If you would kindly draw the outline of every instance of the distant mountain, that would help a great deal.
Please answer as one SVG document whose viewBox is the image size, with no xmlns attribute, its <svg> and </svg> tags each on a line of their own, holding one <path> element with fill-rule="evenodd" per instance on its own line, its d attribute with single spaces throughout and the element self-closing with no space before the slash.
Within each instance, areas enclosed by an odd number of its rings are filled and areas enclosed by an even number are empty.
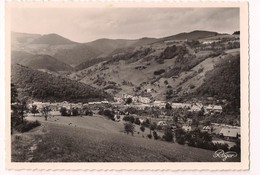
<svg viewBox="0 0 260 175">
<path fill-rule="evenodd" d="M 35 70 L 29 68 L 21 65 L 16 64 L 11 66 L 11 82 L 17 86 L 19 94 L 21 99 L 24 98 L 29 98 L 34 100 L 47 101 L 53 102 L 56 101 L 82 102 L 84 102 L 95 100 L 101 100 L 105 99 L 109 100 L 112 98 L 108 94 L 98 89 L 82 83 L 75 81 L 62 77 L 58 77 L 50 74 Z"/>
<path fill-rule="evenodd" d="M 30 59 L 33 55 L 33 54 L 23 51 L 11 51 L 11 64 L 18 64 L 16 63 L 21 64 L 23 64 L 24 60 Z"/>
<path fill-rule="evenodd" d="M 79 44 L 69 49 L 61 49 L 57 51 L 54 55 L 54 57 L 61 61 L 62 61 L 65 63 L 75 66 L 87 60 L 95 59 L 98 56 L 103 54 L 103 52 L 98 49 L 92 47 L 86 44 Z"/>
<path fill-rule="evenodd" d="M 87 45 L 98 50 L 104 54 L 108 54 L 112 52 L 114 50 L 120 48 L 124 48 L 129 47 L 137 41 L 135 40 L 119 39 L 100 39 L 96 40 L 85 44 Z"/>
<path fill-rule="evenodd" d="M 48 34 L 37 38 L 30 43 L 33 44 L 41 44 L 56 45 L 63 45 L 70 44 L 74 44 L 77 42 L 74 42 L 68 39 L 56 34 Z"/>
<path fill-rule="evenodd" d="M 34 69 L 45 69 L 51 71 L 57 72 L 58 71 L 67 71 L 72 70 L 72 67 L 62 62 L 51 56 L 47 55 L 35 55 L 24 52 L 18 51 L 12 51 L 11 57 L 12 59 L 12 64 L 16 64 L 17 63 L 22 65 L 27 66 Z"/>
<path fill-rule="evenodd" d="M 185 33 L 180 33 L 175 35 L 166 37 L 159 39 L 159 41 L 176 40 L 194 40 L 210 37 L 218 35 L 220 35 L 216 32 L 206 31 L 197 30 L 187 33 L 183 32 Z"/>
<path fill-rule="evenodd" d="M 157 42 L 159 40 L 157 38 L 153 38 L 143 37 L 145 38 L 141 38 L 137 40 L 136 41 L 135 43 L 130 46 L 132 47 L 136 47 L 140 46 L 147 45 Z"/>
<path fill-rule="evenodd" d="M 34 40 L 42 36 L 39 34 L 35 34 L 23 33 L 15 32 L 11 32 L 11 40 L 12 44 L 25 44 L 29 43 Z"/>
<path fill-rule="evenodd" d="M 199 39 L 218 35 L 218 32 L 202 31 L 195 31 L 188 33 L 182 33 L 175 35 L 167 37 L 161 38 L 149 38 L 145 37 L 143 38 L 130 40 L 128 39 L 99 39 L 91 42 L 85 43 L 77 43 L 56 34 L 50 34 L 41 36 L 37 35 L 27 35 L 30 36 L 30 43 L 29 41 L 22 45 L 18 45 L 14 43 L 12 46 L 12 50 L 19 51 L 25 51 L 32 54 L 37 54 L 50 55 L 56 58 L 60 61 L 73 66 L 77 66 L 77 68 L 85 68 L 91 65 L 96 64 L 102 61 L 106 61 L 106 58 L 110 59 L 111 54 L 117 52 L 121 50 L 126 50 L 129 48 L 135 48 L 141 46 L 149 45 L 155 43 L 162 42 L 170 40 L 186 40 Z M 12 33 L 13 36 L 18 34 Z M 84 65 L 79 65 L 82 63 Z"/>
</svg>

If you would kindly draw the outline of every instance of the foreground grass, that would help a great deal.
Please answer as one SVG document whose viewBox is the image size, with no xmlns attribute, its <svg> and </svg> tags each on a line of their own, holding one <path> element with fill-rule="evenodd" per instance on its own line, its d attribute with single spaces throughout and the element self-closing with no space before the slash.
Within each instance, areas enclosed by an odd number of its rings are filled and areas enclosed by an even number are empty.
<svg viewBox="0 0 260 175">
<path fill-rule="evenodd" d="M 207 162 L 220 161 L 222 160 L 213 158 L 213 151 L 205 150 L 181 145 L 174 143 L 169 143 L 161 141 L 149 140 L 151 139 L 137 137 L 118 132 L 110 132 L 106 129 L 102 130 L 97 130 L 88 128 L 78 127 L 46 122 L 42 126 L 22 135 L 14 135 L 12 141 L 12 161 L 17 162 L 24 162 L 28 161 L 35 162 Z M 107 126 L 111 121 L 106 121 L 104 118 L 104 122 Z M 234 159 L 228 161 L 239 161 Z M 90 122 L 88 125 L 92 125 Z"/>
</svg>

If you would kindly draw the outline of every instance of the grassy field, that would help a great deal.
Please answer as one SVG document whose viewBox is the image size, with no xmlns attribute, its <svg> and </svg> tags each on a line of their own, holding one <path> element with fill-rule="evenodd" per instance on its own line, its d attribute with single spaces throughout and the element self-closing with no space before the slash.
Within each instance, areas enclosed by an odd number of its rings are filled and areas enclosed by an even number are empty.
<svg viewBox="0 0 260 175">
<path fill-rule="evenodd" d="M 111 121 L 101 117 L 60 117 L 53 117 L 46 122 L 45 123 L 41 117 L 29 118 L 31 120 L 35 120 L 35 118 L 41 121 L 42 125 L 26 133 L 21 134 L 17 133 L 12 135 L 12 161 L 15 162 L 207 162 L 222 161 L 219 159 L 213 158 L 213 151 L 206 150 L 180 145 L 176 143 L 169 143 L 162 141 L 158 141 L 142 137 L 136 133 L 132 136 L 128 135 L 123 132 L 123 124 Z M 239 161 L 235 159 L 229 159 L 229 161 Z"/>
</svg>

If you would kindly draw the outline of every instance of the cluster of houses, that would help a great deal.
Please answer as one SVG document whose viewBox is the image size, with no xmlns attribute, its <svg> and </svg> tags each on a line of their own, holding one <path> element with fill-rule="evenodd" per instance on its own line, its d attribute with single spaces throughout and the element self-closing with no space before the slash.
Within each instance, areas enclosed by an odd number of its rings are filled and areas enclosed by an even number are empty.
<svg viewBox="0 0 260 175">
<path fill-rule="evenodd" d="M 240 127 L 236 126 L 226 125 L 215 124 L 213 122 L 211 126 L 208 126 L 210 125 L 199 127 L 199 128 L 202 133 L 216 134 L 220 136 L 225 140 L 234 141 L 238 139 L 240 139 Z M 185 132 L 189 132 L 197 128 L 192 126 L 186 123 L 188 123 L 188 121 L 181 127 Z M 161 126 L 163 127 L 168 125 L 166 121 L 160 121 L 156 124 L 159 126 Z M 171 127 L 173 131 L 176 129 L 176 126 L 171 126 Z"/>
<path fill-rule="evenodd" d="M 180 109 L 178 108 L 187 109 L 191 112 L 197 112 L 203 110 L 205 114 L 216 113 L 222 113 L 222 106 L 218 105 L 210 105 L 204 106 L 203 104 L 199 103 L 171 103 L 164 101 L 152 101 L 150 98 L 146 97 L 138 96 L 134 96 L 126 94 L 124 94 L 120 97 L 114 97 L 114 99 L 115 103 L 112 104 L 124 104 L 128 98 L 131 98 L 132 100 L 132 106 L 137 108 L 140 109 L 144 109 L 147 107 L 156 107 L 160 109 L 164 109 L 165 108 L 167 103 L 169 103 L 173 109 Z"/>
<path fill-rule="evenodd" d="M 63 107 L 67 109 L 71 109 L 76 108 L 80 109 L 86 106 L 97 105 L 101 104 L 100 105 L 108 104 L 110 103 L 106 100 L 98 102 L 79 103 L 70 103 L 66 101 L 62 102 L 57 102 L 53 103 L 49 102 L 34 102 L 29 104 L 29 108 L 30 108 L 34 105 L 38 106 L 37 107 L 37 109 L 40 109 L 47 106 L 53 111 L 58 111 Z"/>
</svg>

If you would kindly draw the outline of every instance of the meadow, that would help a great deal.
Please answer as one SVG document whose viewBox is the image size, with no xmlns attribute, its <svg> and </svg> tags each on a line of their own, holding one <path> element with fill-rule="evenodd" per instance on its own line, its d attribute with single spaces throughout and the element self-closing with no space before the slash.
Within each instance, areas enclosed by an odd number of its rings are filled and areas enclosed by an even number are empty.
<svg viewBox="0 0 260 175">
<path fill-rule="evenodd" d="M 133 136 L 124 133 L 123 123 L 111 121 L 101 116 L 85 117 L 67 117 L 55 116 L 48 119 L 48 121 L 44 121 L 43 117 L 32 117 L 27 117 L 28 120 L 39 120 L 42 125 L 26 133 L 14 133 L 12 136 L 12 161 L 15 162 L 209 162 L 222 161 L 218 158 L 213 158 L 214 152 L 207 150 L 180 145 L 176 143 L 170 143 L 162 141 L 145 138 L 141 137 L 142 133 L 135 132 Z M 235 158 L 227 160 L 230 161 L 240 161 Z M 137 126 L 135 130 L 139 130 Z"/>
</svg>

